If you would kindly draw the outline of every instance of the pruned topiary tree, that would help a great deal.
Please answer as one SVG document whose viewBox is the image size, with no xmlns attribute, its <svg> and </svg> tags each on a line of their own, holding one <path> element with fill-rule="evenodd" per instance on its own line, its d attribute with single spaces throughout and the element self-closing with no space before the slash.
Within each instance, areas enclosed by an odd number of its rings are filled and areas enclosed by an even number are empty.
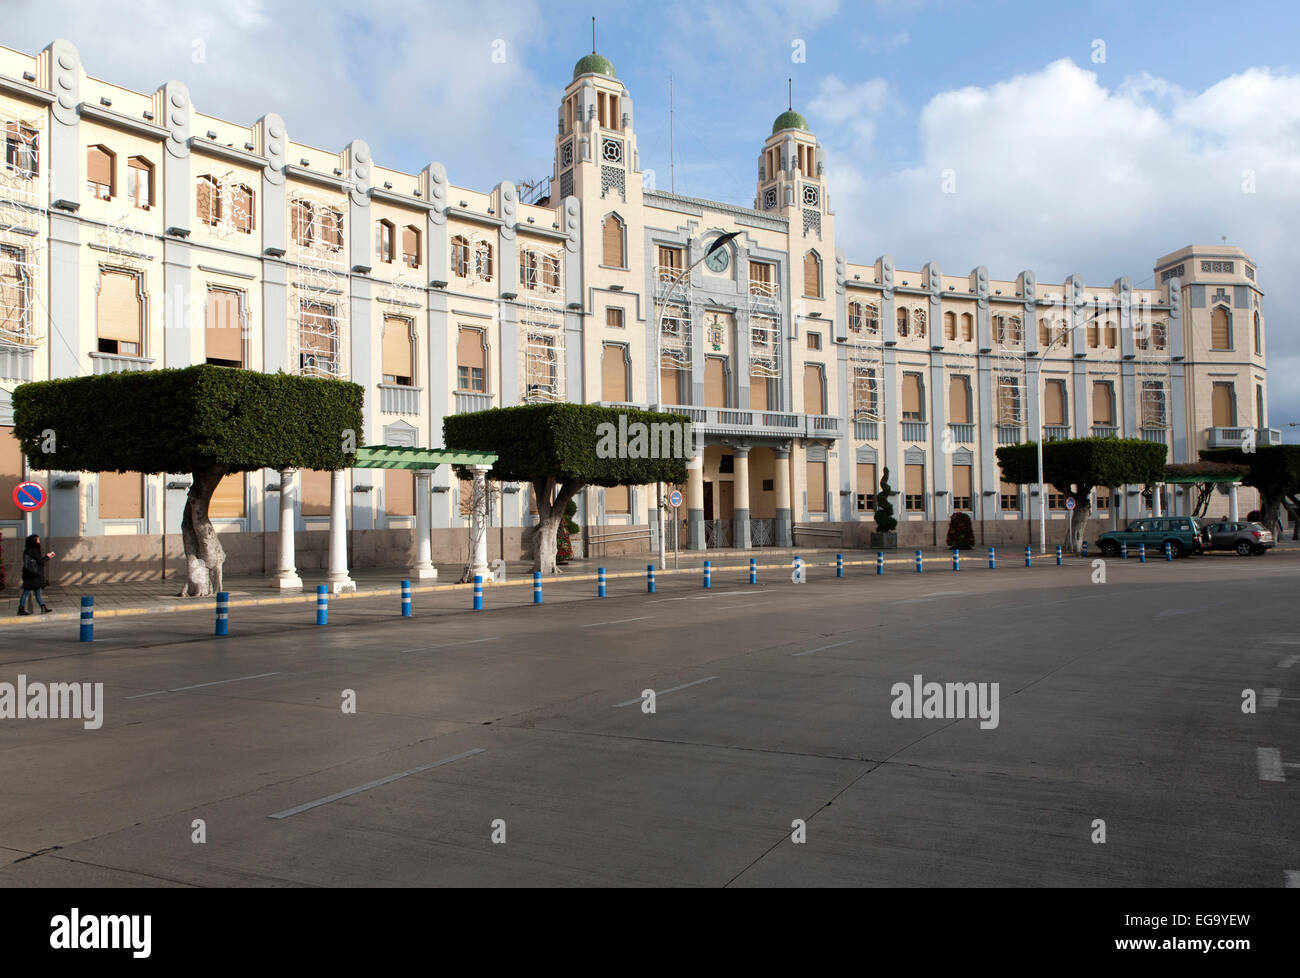
<svg viewBox="0 0 1300 978">
<path fill-rule="evenodd" d="M 207 515 L 212 493 L 225 475 L 265 468 L 341 469 L 353 460 L 362 426 L 363 388 L 347 382 L 199 365 L 185 368 L 120 373 L 27 383 L 13 391 L 14 432 L 32 469 L 44 471 L 187 473 L 192 476 L 181 525 L 187 568 L 186 596 L 206 596 L 221 590 L 224 552 Z"/>
<path fill-rule="evenodd" d="M 1270 530 L 1281 525 L 1281 515 L 1285 499 L 1300 493 L 1300 445 L 1256 446 L 1252 452 L 1237 448 L 1202 450 L 1199 454 L 1203 460 L 1243 466 L 1247 469 L 1241 483 L 1256 489 L 1260 497 L 1260 522 Z"/>
<path fill-rule="evenodd" d="M 881 533 L 891 533 L 897 528 L 897 521 L 894 515 L 894 509 L 890 499 L 895 494 L 889 483 L 889 470 L 886 466 L 882 472 L 882 476 L 876 500 L 876 505 L 874 514 L 877 531 Z"/>
<path fill-rule="evenodd" d="M 487 476 L 497 481 L 526 482 L 532 485 L 539 517 L 533 570 L 556 574 L 557 531 L 568 503 L 586 486 L 632 486 L 663 482 L 678 483 L 686 478 L 686 462 L 692 450 L 691 420 L 683 415 L 565 403 L 499 408 L 450 416 L 444 419 L 444 442 L 448 449 L 470 449 L 497 454 L 497 460 Z"/>
<path fill-rule="evenodd" d="M 951 549 L 970 549 L 974 547 L 975 543 L 973 524 L 969 514 L 961 511 L 957 511 L 952 514 L 946 537 L 946 546 Z"/>
<path fill-rule="evenodd" d="M 1083 438 L 1046 441 L 1043 446 L 1043 464 L 1044 482 L 1076 502 L 1068 520 L 1064 548 L 1070 552 L 1078 552 L 1086 523 L 1091 513 L 1091 495 L 1094 488 L 1161 482 L 1168 450 L 1164 444 L 1137 439 Z M 1018 485 L 1037 484 L 1038 476 L 1036 442 L 998 447 L 996 454 L 1004 481 Z"/>
</svg>

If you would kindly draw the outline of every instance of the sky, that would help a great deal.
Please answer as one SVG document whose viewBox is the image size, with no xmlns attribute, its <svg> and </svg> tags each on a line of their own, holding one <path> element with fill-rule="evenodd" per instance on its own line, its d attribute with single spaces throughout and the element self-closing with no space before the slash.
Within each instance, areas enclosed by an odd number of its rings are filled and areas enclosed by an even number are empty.
<svg viewBox="0 0 1300 978">
<path fill-rule="evenodd" d="M 472 4 L 401 0 L 226 0 L 219 4 L 171 0 L 1 0 L 0 44 L 32 53 L 59 36 L 74 42 L 90 75 L 148 92 L 172 78 L 186 82 L 198 111 L 247 124 L 270 111 L 282 115 L 293 140 L 338 150 L 353 138 L 367 139 L 379 164 L 414 173 L 434 159 L 446 164 L 452 183 L 474 189 L 550 175 L 558 102 L 577 59 L 591 50 L 591 17 L 596 15 L 597 49 L 613 62 L 633 101 L 641 162 L 660 188 L 752 207 L 758 154 L 792 82 L 793 102 L 823 144 L 839 245 L 858 263 L 890 253 L 899 268 L 918 269 L 932 259 L 951 275 L 985 264 L 994 278 L 1010 279 L 1029 268 L 1045 283 L 1079 272 L 1090 285 L 1107 285 L 1123 274 L 1149 288 L 1156 259 L 1186 245 L 1227 243 L 1244 248 L 1257 263 L 1267 330 L 1270 425 L 1300 444 L 1300 370 L 1300 310 L 1285 298 L 1284 282 L 1300 282 L 1300 250 L 1289 244 L 1300 206 L 1300 3 L 1123 2 L 1062 3 L 935 0 L 800 0 L 578 4 L 560 0 L 478 0 Z M 669 76 L 674 90 L 672 167 L 669 158 Z"/>
</svg>

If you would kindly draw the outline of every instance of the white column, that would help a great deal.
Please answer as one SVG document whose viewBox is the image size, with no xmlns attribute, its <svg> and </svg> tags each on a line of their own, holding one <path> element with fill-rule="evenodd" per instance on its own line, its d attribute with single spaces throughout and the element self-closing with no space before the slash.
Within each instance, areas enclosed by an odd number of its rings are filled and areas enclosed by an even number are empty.
<svg viewBox="0 0 1300 978">
<path fill-rule="evenodd" d="M 295 568 L 295 530 L 297 514 L 297 501 L 296 468 L 285 468 L 280 471 L 279 529 L 278 542 L 278 565 L 271 586 L 283 590 L 303 588 L 303 583 Z"/>
<path fill-rule="evenodd" d="M 431 560 L 431 508 L 430 491 L 431 471 L 418 469 L 415 473 L 415 484 L 416 534 L 414 562 L 409 570 L 410 577 L 415 580 L 437 580 L 437 571 Z"/>
<path fill-rule="evenodd" d="M 1239 521 L 1238 496 L 1238 485 L 1234 483 L 1230 485 L 1229 494 L 1229 520 L 1234 522 Z"/>
<path fill-rule="evenodd" d="M 1163 500 L 1162 502 L 1163 484 L 1156 483 L 1153 488 L 1152 500 L 1153 516 L 1160 517 L 1164 515 L 1162 510 Z"/>
<path fill-rule="evenodd" d="M 473 474 L 473 493 L 471 523 L 471 535 L 472 557 L 470 576 L 481 575 L 486 582 L 488 577 L 486 519 L 487 499 L 486 474 L 491 468 L 487 465 L 475 465 L 471 467 Z"/>
<path fill-rule="evenodd" d="M 347 525 L 347 508 L 346 469 L 331 471 L 331 490 L 329 536 L 329 556 L 326 582 L 331 592 L 354 591 L 357 587 L 348 574 L 346 541 Z"/>
</svg>

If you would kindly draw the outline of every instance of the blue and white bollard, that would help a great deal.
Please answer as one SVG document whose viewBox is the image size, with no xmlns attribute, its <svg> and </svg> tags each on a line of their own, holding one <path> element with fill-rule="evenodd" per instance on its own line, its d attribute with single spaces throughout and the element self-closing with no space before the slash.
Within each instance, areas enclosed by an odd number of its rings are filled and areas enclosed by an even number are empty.
<svg viewBox="0 0 1300 978">
<path fill-rule="evenodd" d="M 703 576 L 703 587 L 707 589 L 711 589 L 711 561 L 706 560 L 704 563 Z"/>
<path fill-rule="evenodd" d="M 316 624 L 320 626 L 328 625 L 328 591 L 326 585 L 318 585 L 317 592 L 317 603 Z"/>
<path fill-rule="evenodd" d="M 876 559 L 876 572 L 878 576 L 884 574 L 884 556 L 883 552 L 878 552 Z"/>
<path fill-rule="evenodd" d="M 952 568 L 955 572 L 960 570 L 960 551 L 954 548 L 952 560 Z"/>
<path fill-rule="evenodd" d="M 757 562 L 756 558 L 750 558 L 749 563 L 749 582 L 752 586 L 757 584 Z"/>
<path fill-rule="evenodd" d="M 598 570 L 598 598 L 605 598 L 607 593 L 606 584 L 606 568 L 600 567 Z"/>
<path fill-rule="evenodd" d="M 1087 558 L 1087 549 L 1088 545 L 1086 540 L 1083 540 L 1081 546 L 1081 553 L 1082 557 Z"/>
<path fill-rule="evenodd" d="M 1025 567 L 1032 567 L 1032 549 L 1030 546 L 1026 546 L 1025 551 Z"/>
<path fill-rule="evenodd" d="M 647 564 L 647 593 L 654 594 L 656 586 L 655 579 L 655 568 L 653 564 Z"/>
<path fill-rule="evenodd" d="M 1166 541 L 1164 545 L 1165 555 L 1167 561 L 1172 561 L 1173 559 L 1171 541 Z"/>
<path fill-rule="evenodd" d="M 473 610 L 480 611 L 483 609 L 483 577 L 475 574 L 473 584 Z"/>
<path fill-rule="evenodd" d="M 1062 566 L 1063 558 L 1062 548 L 1059 544 L 1056 548 L 1056 566 Z"/>
<path fill-rule="evenodd" d="M 988 565 L 989 569 L 995 569 L 995 547 L 990 547 L 988 551 Z"/>
<path fill-rule="evenodd" d="M 922 550 L 918 549 L 915 552 L 915 565 L 917 573 L 923 573 L 923 555 Z"/>
<path fill-rule="evenodd" d="M 1120 549 L 1121 559 L 1127 559 L 1127 555 L 1128 551 L 1126 541 L 1121 541 Z"/>
<path fill-rule="evenodd" d="M 541 572 L 533 572 L 533 604 L 543 604 L 542 578 Z"/>
<path fill-rule="evenodd" d="M 403 580 L 401 583 L 401 617 L 412 617 L 411 588 L 411 584 L 409 580 Z"/>
<path fill-rule="evenodd" d="M 843 578 L 844 574 L 843 554 L 837 554 L 837 565 L 836 576 L 839 578 Z"/>
<path fill-rule="evenodd" d="M 1145 564 L 1146 560 L 1145 545 L 1143 541 L 1143 543 L 1139 543 L 1139 561 Z"/>
<path fill-rule="evenodd" d="M 93 642 L 94 638 L 93 609 L 94 601 L 93 596 L 83 596 L 81 600 L 80 629 L 79 642 Z"/>
<path fill-rule="evenodd" d="M 229 593 L 223 591 L 216 594 L 216 610 L 215 635 L 220 636 L 224 636 L 228 635 L 228 619 Z"/>
</svg>

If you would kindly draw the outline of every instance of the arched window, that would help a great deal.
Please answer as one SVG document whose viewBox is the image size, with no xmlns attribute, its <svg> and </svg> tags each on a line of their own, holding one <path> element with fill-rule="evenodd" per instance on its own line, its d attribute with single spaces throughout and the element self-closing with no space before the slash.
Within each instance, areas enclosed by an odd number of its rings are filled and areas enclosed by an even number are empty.
<svg viewBox="0 0 1300 978">
<path fill-rule="evenodd" d="M 451 265 L 453 274 L 462 278 L 468 277 L 469 251 L 469 245 L 467 239 L 459 234 L 451 238 Z"/>
<path fill-rule="evenodd" d="M 402 232 L 402 253 L 403 261 L 409 268 L 418 268 L 421 263 L 421 238 L 420 231 L 414 225 L 407 225 Z"/>
<path fill-rule="evenodd" d="M 488 242 L 480 242 L 477 246 L 475 253 L 475 275 L 484 282 L 492 282 L 494 265 L 492 244 Z"/>
<path fill-rule="evenodd" d="M 115 173 L 116 157 L 112 151 L 101 145 L 88 147 L 87 154 L 87 192 L 93 198 L 108 201 L 116 195 Z"/>
<path fill-rule="evenodd" d="M 822 294 L 821 260 L 815 251 L 810 251 L 805 254 L 804 265 L 804 295 L 808 297 L 820 298 Z"/>
<path fill-rule="evenodd" d="M 861 303 L 856 301 L 848 302 L 847 311 L 847 326 L 849 331 L 856 334 L 862 332 L 863 326 L 863 308 Z"/>
<path fill-rule="evenodd" d="M 382 347 L 382 371 L 383 383 L 392 385 L 409 386 L 414 385 L 414 331 L 412 321 L 401 317 L 385 316 L 383 324 Z"/>
<path fill-rule="evenodd" d="M 909 313 L 907 308 L 903 307 L 899 307 L 896 311 L 896 317 L 897 335 L 900 337 L 908 337 L 910 332 L 909 323 Z"/>
<path fill-rule="evenodd" d="M 122 356 L 144 356 L 145 316 L 146 307 L 141 275 L 134 271 L 104 268 L 100 272 L 96 311 L 98 352 Z"/>
<path fill-rule="evenodd" d="M 1254 346 L 1256 355 L 1262 355 L 1262 332 L 1260 314 L 1256 309 L 1253 316 L 1254 332 Z"/>
<path fill-rule="evenodd" d="M 603 250 L 602 263 L 607 266 L 622 268 L 626 268 L 626 261 L 624 239 L 625 225 L 617 215 L 611 214 L 605 217 L 602 226 L 602 236 Z"/>
<path fill-rule="evenodd" d="M 1216 306 L 1213 311 L 1211 319 L 1211 349 L 1220 350 L 1228 350 L 1232 348 L 1231 337 L 1231 324 L 1229 310 L 1223 306 Z"/>
<path fill-rule="evenodd" d="M 1038 326 L 1039 338 L 1039 344 L 1041 348 L 1045 348 L 1051 344 L 1051 332 L 1049 323 L 1046 318 L 1040 318 Z"/>
<path fill-rule="evenodd" d="M 149 210 L 154 201 L 154 168 L 151 163 L 140 157 L 131 157 L 128 162 L 128 196 L 135 208 L 145 210 Z"/>
<path fill-rule="evenodd" d="M 237 185 L 231 189 L 231 219 L 236 231 L 250 235 L 255 226 L 254 211 L 254 192 L 248 185 Z"/>
<path fill-rule="evenodd" d="M 974 337 L 974 323 L 972 315 L 968 313 L 963 313 L 961 317 L 962 329 L 962 341 L 972 341 Z"/>
<path fill-rule="evenodd" d="M 215 226 L 220 222 L 222 205 L 219 185 L 212 175 L 202 175 L 196 181 L 196 214 L 201 222 L 210 226 Z M 298 223 L 295 219 L 295 243 L 300 243 Z M 305 205 L 300 201 L 295 203 L 295 209 Z M 295 211 L 295 218 L 299 216 Z"/>
<path fill-rule="evenodd" d="M 385 263 L 392 263 L 394 256 L 394 246 L 395 228 L 392 222 L 385 220 L 379 220 L 376 227 L 376 256 L 379 261 Z"/>
<path fill-rule="evenodd" d="M 943 315 L 943 331 L 944 339 L 949 340 L 955 340 L 957 335 L 956 330 L 956 314 L 952 312 L 945 312 Z"/>
</svg>

